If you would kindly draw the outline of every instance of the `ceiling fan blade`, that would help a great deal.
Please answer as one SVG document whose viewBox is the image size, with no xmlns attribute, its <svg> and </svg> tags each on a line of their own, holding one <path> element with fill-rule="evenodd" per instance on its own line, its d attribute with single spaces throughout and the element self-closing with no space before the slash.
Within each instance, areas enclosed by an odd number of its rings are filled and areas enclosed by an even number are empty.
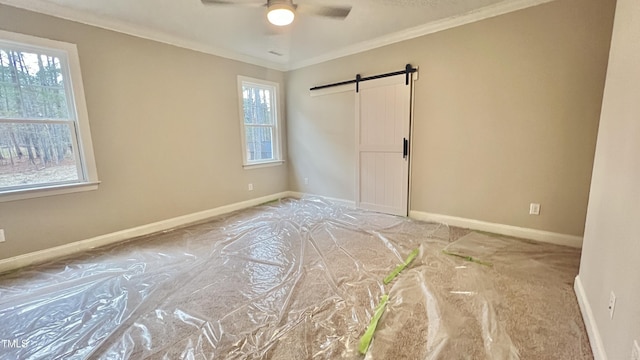
<svg viewBox="0 0 640 360">
<path fill-rule="evenodd" d="M 261 7 L 266 6 L 265 2 L 263 1 L 258 0 L 254 1 L 243 1 L 221 0 L 201 0 L 202 3 L 206 5 L 227 5 L 238 6 L 257 7 Z"/>
<path fill-rule="evenodd" d="M 311 4 L 305 4 L 298 4 L 296 10 L 303 14 L 309 14 L 342 19 L 346 18 L 349 14 L 352 8 L 351 6 L 327 6 Z"/>
</svg>

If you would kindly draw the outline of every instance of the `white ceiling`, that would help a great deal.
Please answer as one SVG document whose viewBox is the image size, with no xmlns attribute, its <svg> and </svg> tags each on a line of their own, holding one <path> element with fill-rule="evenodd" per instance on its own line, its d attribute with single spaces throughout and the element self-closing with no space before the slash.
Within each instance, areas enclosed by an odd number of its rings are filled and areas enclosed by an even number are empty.
<svg viewBox="0 0 640 360">
<path fill-rule="evenodd" d="M 346 19 L 342 20 L 299 14 L 292 25 L 284 28 L 278 28 L 267 23 L 264 8 L 235 6 L 204 5 L 198 0 L 0 0 L 2 3 L 184 47 L 281 70 L 294 69 L 430 33 L 547 2 L 553 0 L 298 0 L 294 3 L 312 3 L 324 5 L 352 5 L 352 11 Z M 244 3 L 253 0 L 237 0 Z"/>
</svg>

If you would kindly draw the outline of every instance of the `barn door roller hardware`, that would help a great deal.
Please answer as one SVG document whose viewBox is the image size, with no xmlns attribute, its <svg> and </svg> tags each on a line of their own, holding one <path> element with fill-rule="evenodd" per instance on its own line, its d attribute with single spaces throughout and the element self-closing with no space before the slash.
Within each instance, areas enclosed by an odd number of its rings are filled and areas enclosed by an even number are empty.
<svg viewBox="0 0 640 360">
<path fill-rule="evenodd" d="M 357 74 L 355 79 L 323 85 L 321 85 L 310 88 L 311 91 L 316 90 L 337 86 L 355 83 L 356 85 L 356 92 L 359 92 L 359 83 L 365 81 L 399 75 L 405 74 L 406 78 L 405 82 L 408 86 L 411 74 L 416 72 L 417 68 L 413 68 L 411 64 L 407 64 L 404 70 L 382 74 L 365 77 L 363 77 L 359 74 Z"/>
</svg>

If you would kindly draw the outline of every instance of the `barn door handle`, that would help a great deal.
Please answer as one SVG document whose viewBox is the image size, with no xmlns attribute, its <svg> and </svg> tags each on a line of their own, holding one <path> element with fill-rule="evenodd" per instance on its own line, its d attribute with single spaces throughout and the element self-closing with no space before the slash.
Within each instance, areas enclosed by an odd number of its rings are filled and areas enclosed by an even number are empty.
<svg viewBox="0 0 640 360">
<path fill-rule="evenodd" d="M 408 155 L 408 139 L 404 138 L 403 139 L 403 158 L 405 158 L 406 159 Z"/>
</svg>

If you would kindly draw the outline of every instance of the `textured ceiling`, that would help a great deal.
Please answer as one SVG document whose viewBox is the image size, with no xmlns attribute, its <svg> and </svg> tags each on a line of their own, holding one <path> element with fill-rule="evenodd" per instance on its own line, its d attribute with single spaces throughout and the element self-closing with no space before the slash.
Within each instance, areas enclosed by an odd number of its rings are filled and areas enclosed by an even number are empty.
<svg viewBox="0 0 640 360">
<path fill-rule="evenodd" d="M 304 66 L 417 36 L 550 1 L 544 0 L 297 0 L 297 4 L 310 3 L 326 5 L 352 5 L 352 11 L 346 19 L 342 20 L 299 14 L 292 25 L 284 28 L 278 28 L 267 23 L 263 7 L 204 5 L 197 0 L 1 0 L 2 3 L 169 43 L 282 70 Z M 250 0 L 238 0 L 237 2 L 253 2 Z"/>
</svg>

